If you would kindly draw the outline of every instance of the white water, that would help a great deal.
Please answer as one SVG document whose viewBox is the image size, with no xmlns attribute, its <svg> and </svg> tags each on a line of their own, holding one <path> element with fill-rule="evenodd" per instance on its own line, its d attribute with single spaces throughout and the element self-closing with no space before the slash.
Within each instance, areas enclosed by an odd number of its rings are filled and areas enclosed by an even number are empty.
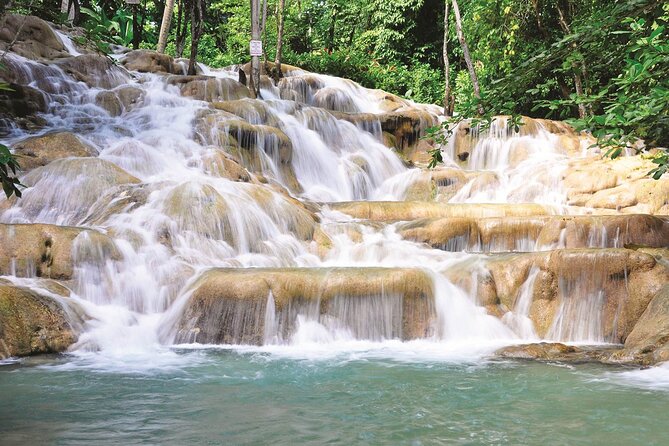
<svg viewBox="0 0 669 446">
<path fill-rule="evenodd" d="M 198 276 L 211 267 L 400 267 L 425 269 L 432 280 L 437 318 L 435 333 L 428 339 L 401 343 L 394 328 L 400 316 L 401 296 L 377 295 L 358 305 L 336 300 L 331 315 L 307 310 L 294 314 L 296 329 L 287 339 L 280 336 L 273 295 L 267 296 L 263 347 L 234 347 L 316 358 L 346 351 L 411 358 L 471 358 L 489 354 L 500 346 L 538 339 L 528 315 L 536 271 L 531 273 L 520 291 L 514 310 L 501 321 L 477 304 L 477 291 L 460 287 L 445 278 L 448 271 L 473 262 L 483 268 L 476 255 L 446 252 L 402 239 L 393 225 L 380 226 L 356 221 L 325 206 L 318 208 L 322 228 L 333 244 L 323 259 L 315 254 L 311 240 L 300 233 L 313 222 L 310 215 L 294 198 L 304 203 L 361 200 L 403 201 L 409 186 L 420 178 L 420 169 L 408 169 L 397 155 L 380 142 L 380 127 L 367 131 L 324 110 L 380 113 L 382 94 L 342 79 L 295 71 L 277 87 L 263 90 L 265 101 L 239 100 L 237 116 L 213 112 L 207 103 L 182 97 L 178 88 L 157 75 L 133 73 L 139 80 L 125 80 L 141 92 L 141 100 L 115 118 L 94 103 L 99 90 L 71 80 L 58 68 L 21 61 L 23 82 L 49 93 L 48 129 L 70 129 L 98 149 L 99 158 L 61 160 L 26 174 L 24 197 L 0 214 L 0 223 L 45 223 L 93 227 L 111 236 L 120 256 L 113 257 L 83 233 L 75 242 L 72 298 L 90 317 L 72 351 L 88 360 L 97 355 L 112 368 L 125 361 L 142 363 L 147 356 L 168 367 L 174 359 L 165 343 L 185 306 Z M 507 135 L 494 126 L 489 137 L 480 139 L 465 169 L 491 171 L 496 181 L 483 187 L 473 179 L 450 201 L 467 202 L 567 204 L 558 182 L 567 157 L 559 151 L 555 136 L 543 130 L 533 136 Z M 253 174 L 250 182 L 231 181 L 211 167 L 221 150 L 228 150 L 230 124 L 241 119 L 255 127 L 251 142 L 259 161 L 242 162 Z M 603 341 L 598 331 L 596 303 L 585 309 L 563 309 L 551 335 L 565 341 Z M 573 312 L 586 312 L 593 324 L 575 331 L 563 322 Z M 203 74 L 221 79 L 236 79 L 234 70 L 213 70 L 201 65 Z M 277 129 L 290 141 L 291 159 L 283 159 Z M 402 101 L 402 107 L 433 113 L 438 108 Z M 203 113 L 215 113 L 215 125 L 202 131 Z M 58 33 L 72 56 L 80 54 L 68 36 Z M 11 144 L 29 135 L 17 129 L 3 141 Z M 528 153 L 514 161 L 514 151 L 528 149 Z M 444 154 L 455 164 L 452 146 Z M 292 184 L 288 173 L 293 172 L 297 185 Z"/>
</svg>

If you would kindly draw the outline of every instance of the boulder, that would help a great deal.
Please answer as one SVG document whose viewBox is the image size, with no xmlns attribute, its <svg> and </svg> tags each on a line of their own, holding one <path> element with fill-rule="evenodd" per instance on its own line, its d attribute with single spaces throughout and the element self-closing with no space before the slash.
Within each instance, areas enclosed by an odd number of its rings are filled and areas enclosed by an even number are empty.
<svg viewBox="0 0 669 446">
<path fill-rule="evenodd" d="M 273 113 L 269 109 L 266 104 L 261 101 L 240 99 L 242 100 L 234 100 L 219 102 L 215 101 L 212 105 L 215 109 L 228 113 L 219 117 L 226 119 L 227 116 L 234 115 L 252 124 L 258 125 L 259 124 L 275 127 L 279 125 Z"/>
<path fill-rule="evenodd" d="M 549 361 L 556 361 L 573 363 L 598 362 L 605 361 L 610 353 L 616 348 L 614 347 L 578 347 L 557 343 L 540 342 L 542 343 L 536 343 L 508 346 L 496 351 L 495 356 L 510 359 Z"/>
<path fill-rule="evenodd" d="M 0 91 L 0 135 L 8 131 L 15 125 L 30 130 L 38 129 L 46 125 L 46 121 L 36 115 L 39 113 L 46 112 L 48 108 L 48 103 L 45 94 L 37 89 L 12 83 L 9 86 L 11 90 L 6 90 Z"/>
<path fill-rule="evenodd" d="M 121 259 L 120 254 L 111 238 L 99 232 L 87 229 L 72 227 L 41 224 L 0 224 L 0 275 L 12 275 L 22 277 L 42 277 L 60 280 L 71 280 L 74 273 L 75 262 L 83 262 L 92 260 L 84 248 L 92 246 L 101 253 L 103 258 L 114 259 Z M 75 246 L 75 242 L 81 244 Z"/>
<path fill-rule="evenodd" d="M 182 74 L 183 70 L 182 66 L 174 61 L 173 58 L 168 55 L 151 50 L 140 49 L 131 51 L 124 56 L 120 63 L 129 71 L 136 71 L 144 73 Z"/>
<path fill-rule="evenodd" d="M 141 103 L 146 95 L 145 91 L 137 87 L 130 85 L 124 85 L 119 87 L 114 90 L 120 101 L 124 111 L 129 111 L 133 109 L 136 105 Z"/>
<path fill-rule="evenodd" d="M 0 359 L 11 357 L 48 353 L 57 353 L 66 351 L 69 346 L 76 342 L 82 321 L 79 316 L 68 308 L 68 299 L 40 294 L 33 290 L 4 283 L 0 283 Z"/>
<path fill-rule="evenodd" d="M 15 144 L 12 148 L 21 166 L 21 170 L 28 171 L 38 167 L 44 166 L 57 159 L 76 157 L 92 157 L 97 156 L 98 152 L 94 147 L 89 144 L 84 142 L 78 137 L 72 133 L 68 132 L 52 132 L 40 136 L 30 137 Z"/>
<path fill-rule="evenodd" d="M 669 285 L 664 285 L 657 293 L 650 302 L 625 341 L 625 348 L 631 350 L 641 353 L 649 353 L 669 343 Z"/>
<path fill-rule="evenodd" d="M 121 103 L 118 97 L 114 92 L 110 91 L 101 91 L 96 95 L 95 100 L 96 105 L 105 110 L 109 115 L 113 117 L 119 116 L 123 113 L 123 108 Z"/>
<path fill-rule="evenodd" d="M 177 75 L 168 77 L 167 83 L 178 86 L 183 96 L 190 97 L 194 99 L 208 102 L 227 101 L 232 101 L 252 97 L 249 89 L 244 85 L 233 79 L 223 78 L 217 78 L 206 76 L 192 76 Z"/>
<path fill-rule="evenodd" d="M 19 200 L 13 197 L 9 202 L 30 221 L 46 221 L 72 225 L 79 224 L 86 216 L 92 206 L 102 197 L 116 187 L 127 184 L 135 184 L 141 182 L 117 166 L 99 158 L 67 158 L 56 160 L 45 166 L 35 168 L 22 178 L 22 183 L 29 187 L 24 190 L 23 197 Z"/>
<path fill-rule="evenodd" d="M 47 22 L 34 16 L 25 16 L 17 14 L 4 14 L 0 22 L 0 50 L 4 52 L 15 39 L 16 39 L 12 47 L 12 52 L 29 59 L 39 61 L 48 61 L 69 56 L 63 44 Z"/>
<path fill-rule="evenodd" d="M 283 77 L 282 80 L 293 76 L 297 76 L 305 73 L 304 69 L 290 65 L 282 63 L 281 65 Z M 273 62 L 267 61 L 260 64 L 260 74 L 270 76 L 268 75 L 273 75 L 276 70 Z M 251 72 L 251 66 L 250 62 L 243 65 L 239 68 L 245 72 L 247 79 L 250 78 Z"/>
<path fill-rule="evenodd" d="M 251 175 L 243 166 L 233 159 L 232 155 L 218 149 L 212 149 L 209 155 L 208 155 L 203 158 L 204 168 L 205 172 L 211 175 L 217 176 L 228 179 L 232 181 L 236 181 L 247 182 L 251 181 Z"/>
<path fill-rule="evenodd" d="M 84 83 L 91 87 L 110 89 L 125 84 L 129 78 L 126 71 L 116 65 L 112 58 L 95 54 L 88 54 L 79 56 L 71 57 L 58 61 L 57 65 L 61 67 L 63 71 L 76 80 Z"/>
<path fill-rule="evenodd" d="M 669 268 L 648 254 L 627 249 L 573 249 L 509 255 L 492 257 L 486 264 L 493 277 L 499 302 L 512 310 L 518 298 L 520 288 L 528 279 L 531 268 L 538 268 L 538 273 L 532 287 L 532 300 L 529 317 L 534 323 L 538 336 L 564 341 L 589 341 L 623 343 L 653 297 L 663 285 L 669 281 Z M 588 339 L 593 335 L 600 339 Z"/>
<path fill-rule="evenodd" d="M 295 333 L 298 314 L 330 327 L 349 331 L 356 337 L 376 340 L 394 338 L 406 340 L 430 336 L 433 332 L 432 323 L 435 317 L 431 278 L 420 270 L 377 268 L 299 268 L 295 269 L 213 269 L 204 273 L 198 280 L 179 323 L 177 341 L 209 343 L 238 343 L 261 344 L 270 337 L 287 340 Z M 269 301 L 273 307 L 273 313 L 267 314 Z"/>
<path fill-rule="evenodd" d="M 219 111 L 214 113 L 209 113 L 199 122 L 198 129 L 204 142 L 218 147 L 232 156 L 234 160 L 245 168 L 252 172 L 264 175 L 270 174 L 277 179 L 292 192 L 299 193 L 301 188 L 296 178 L 292 165 L 293 146 L 287 135 L 278 128 L 267 125 L 254 125 L 229 113 Z M 267 172 L 268 164 L 265 157 L 271 158 L 275 172 Z"/>
</svg>

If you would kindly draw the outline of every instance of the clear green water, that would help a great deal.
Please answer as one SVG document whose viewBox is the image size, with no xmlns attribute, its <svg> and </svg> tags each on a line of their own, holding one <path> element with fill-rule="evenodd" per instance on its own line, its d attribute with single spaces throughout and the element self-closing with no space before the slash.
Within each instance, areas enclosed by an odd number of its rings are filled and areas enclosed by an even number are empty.
<svg viewBox="0 0 669 446">
<path fill-rule="evenodd" d="M 374 445 L 483 444 L 596 444 L 600 445 L 665 444 L 669 441 L 669 425 L 666 421 L 669 392 L 632 382 L 639 372 L 623 373 L 621 369 L 590 365 L 572 367 L 528 362 L 485 362 L 458 364 L 441 361 L 405 362 L 362 354 L 346 354 L 317 359 L 300 359 L 255 351 L 203 350 L 172 353 L 171 361 L 135 370 L 121 362 L 99 366 L 92 360 L 64 357 L 32 359 L 19 364 L 0 366 L 0 444 L 15 445 L 59 444 L 66 445 L 194 444 L 217 445 L 369 444 Z"/>
</svg>

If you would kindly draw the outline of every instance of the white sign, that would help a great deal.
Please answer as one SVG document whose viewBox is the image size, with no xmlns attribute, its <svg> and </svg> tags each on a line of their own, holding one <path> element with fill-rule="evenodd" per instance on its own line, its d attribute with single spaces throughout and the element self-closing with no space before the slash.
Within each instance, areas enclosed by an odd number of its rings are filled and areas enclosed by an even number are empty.
<svg viewBox="0 0 669 446">
<path fill-rule="evenodd" d="M 261 56 L 263 55 L 262 46 L 262 41 L 258 40 L 251 40 L 250 43 L 250 55 L 253 56 Z"/>
<path fill-rule="evenodd" d="M 126 4 L 133 5 L 135 5 L 140 4 L 140 0 L 125 0 L 126 2 Z"/>
</svg>

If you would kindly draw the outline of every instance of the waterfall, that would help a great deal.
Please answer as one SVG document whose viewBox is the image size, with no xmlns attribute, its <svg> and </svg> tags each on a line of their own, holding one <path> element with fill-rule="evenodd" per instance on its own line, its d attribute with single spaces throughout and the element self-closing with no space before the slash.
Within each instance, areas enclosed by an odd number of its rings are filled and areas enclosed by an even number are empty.
<svg viewBox="0 0 669 446">
<path fill-rule="evenodd" d="M 211 343 L 294 347 L 367 341 L 379 344 L 415 340 L 444 348 L 529 342 L 539 339 L 531 311 L 542 272 L 539 256 L 548 251 L 570 248 L 619 248 L 632 241 L 624 222 L 597 222 L 575 212 L 572 220 L 564 220 L 569 200 L 560 178 L 580 147 L 565 147 L 564 136 L 533 120 L 516 132 L 500 117 L 485 131 L 461 122 L 443 153 L 453 178 L 442 179 L 409 156 L 427 127 L 443 119 L 437 106 L 419 104 L 331 76 L 290 69 L 277 85 L 263 79 L 263 100 L 248 99 L 248 90 L 236 82 L 238 66 L 215 70 L 199 63 L 202 76 L 135 72 L 115 66 L 109 73 L 77 78 L 61 67 L 97 57 L 82 54 L 66 33 L 56 32 L 71 57 L 44 65 L 9 53 L 7 63 L 13 82 L 40 90 L 49 105 L 38 115 L 46 122 L 37 130 L 14 128 L 0 141 L 13 147 L 63 131 L 75 133 L 91 156 L 62 156 L 31 168 L 20 180 L 27 186 L 20 200 L 0 198 L 0 226 L 8 225 L 7 240 L 19 243 L 16 227 L 40 224 L 86 229 L 66 240 L 50 235 L 72 267 L 62 278 L 71 298 L 88 314 L 74 351 L 147 353 L 176 344 Z M 580 342 L 615 342 L 603 327 L 607 277 L 584 275 L 560 276 L 557 308 L 545 339 Z M 4 274 L 15 280 L 40 280 L 40 254 L 26 254 L 16 246 Z M 519 271 L 500 273 L 500 254 L 536 255 L 518 268 L 526 272 L 518 287 L 505 289 L 501 282 Z M 368 204 L 368 212 L 354 218 L 336 204 Z M 439 188 L 459 186 L 445 201 L 439 197 Z M 648 231 L 654 243 L 661 244 L 659 232 Z M 667 222 L 654 219 L 646 224 L 659 228 Z M 231 271 L 247 274 L 230 278 Z M 124 55 L 113 56 L 123 65 Z"/>
</svg>

